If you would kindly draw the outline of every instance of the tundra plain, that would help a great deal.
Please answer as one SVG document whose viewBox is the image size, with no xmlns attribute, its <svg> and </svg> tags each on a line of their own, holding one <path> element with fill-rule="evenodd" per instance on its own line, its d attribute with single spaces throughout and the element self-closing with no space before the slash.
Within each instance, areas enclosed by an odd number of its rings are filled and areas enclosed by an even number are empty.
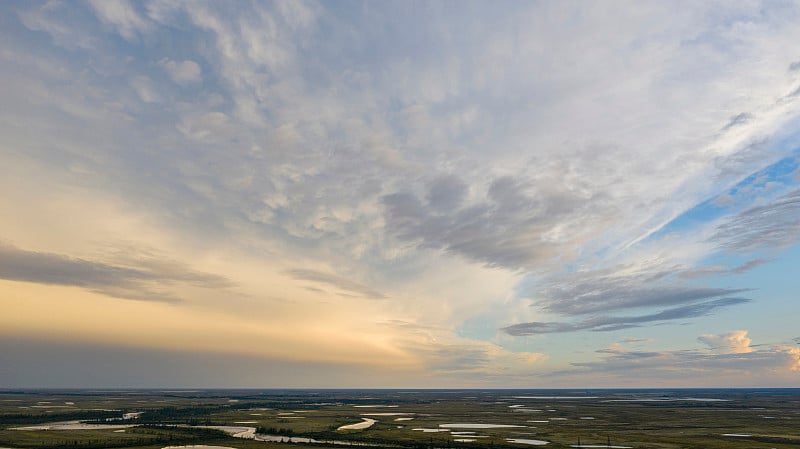
<svg viewBox="0 0 800 449">
<path fill-rule="evenodd" d="M 532 445 L 549 448 L 741 448 L 800 449 L 800 389 L 695 389 L 691 390 L 166 390 L 54 390 L 0 391 L 0 448 L 113 448 L 160 449 L 171 446 L 209 446 L 272 449 L 341 447 L 382 448 L 450 448 L 481 449 L 524 448 Z"/>
</svg>

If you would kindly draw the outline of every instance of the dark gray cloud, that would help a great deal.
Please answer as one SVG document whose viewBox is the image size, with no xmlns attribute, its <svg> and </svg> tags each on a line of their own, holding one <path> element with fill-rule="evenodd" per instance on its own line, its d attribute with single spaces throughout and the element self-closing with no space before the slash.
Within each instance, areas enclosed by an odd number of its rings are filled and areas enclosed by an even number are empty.
<svg viewBox="0 0 800 449">
<path fill-rule="evenodd" d="M 484 198 L 467 206 L 455 208 L 462 202 L 465 191 L 464 183 L 456 178 L 450 177 L 432 183 L 426 204 L 411 192 L 397 192 L 382 197 L 387 230 L 401 240 L 415 243 L 422 247 L 440 249 L 486 265 L 516 270 L 536 267 L 541 262 L 558 258 L 568 252 L 586 229 L 574 223 L 570 218 L 581 217 L 597 217 L 611 212 L 600 198 L 579 194 L 562 185 L 529 184 L 513 177 L 498 177 L 489 184 Z M 571 239 L 560 240 L 547 237 L 556 227 Z"/>
<path fill-rule="evenodd" d="M 800 71 L 800 61 L 796 61 L 792 63 L 789 66 L 788 70 L 791 72 L 796 71 Z"/>
<path fill-rule="evenodd" d="M 712 236 L 711 241 L 717 243 L 723 249 L 741 252 L 748 252 L 763 249 L 776 249 L 788 247 L 800 240 L 800 188 L 782 196 L 768 204 L 750 208 L 729 219 L 717 228 L 716 233 Z"/>
<path fill-rule="evenodd" d="M 730 118 L 729 122 L 721 128 L 721 131 L 725 131 L 737 126 L 744 124 L 752 120 L 753 116 L 748 113 L 740 113 Z"/>
<path fill-rule="evenodd" d="M 668 306 L 691 303 L 743 292 L 747 289 L 710 288 L 682 284 L 673 279 L 673 275 L 678 275 L 684 270 L 680 267 L 665 267 L 659 269 L 619 275 L 613 270 L 598 270 L 581 273 L 574 273 L 551 280 L 545 288 L 537 292 L 535 305 L 547 311 L 570 316 L 622 310 L 635 308 Z"/>
<path fill-rule="evenodd" d="M 534 335 L 538 334 L 570 332 L 583 330 L 600 331 L 611 331 L 637 327 L 642 324 L 680 319 L 694 318 L 707 315 L 716 309 L 745 303 L 751 300 L 746 298 L 735 298 L 731 297 L 666 309 L 656 313 L 636 316 L 599 316 L 577 322 L 532 322 L 515 324 L 501 329 L 510 335 L 517 336 Z"/>
<path fill-rule="evenodd" d="M 0 244 L 0 277 L 8 280 L 49 284 L 70 285 L 84 287 L 102 287 L 128 285 L 134 282 L 148 280 L 153 276 L 140 270 L 114 266 L 87 260 L 70 258 L 59 254 L 27 251 L 5 244 Z"/>
<path fill-rule="evenodd" d="M 451 210 L 459 207 L 463 202 L 468 191 L 468 186 L 459 178 L 453 175 L 440 177 L 430 183 L 427 198 L 428 203 L 434 210 Z"/>
<path fill-rule="evenodd" d="M 331 274 L 309 269 L 294 269 L 286 272 L 295 279 L 324 284 L 347 292 L 354 293 L 359 296 L 374 299 L 385 299 L 387 296 L 382 293 L 362 284 Z"/>
<path fill-rule="evenodd" d="M 44 284 L 74 286 L 125 299 L 151 300 L 175 302 L 179 299 L 163 291 L 163 287 L 178 282 L 206 288 L 226 288 L 234 285 L 227 279 L 217 275 L 199 272 L 177 262 L 153 259 L 133 259 L 126 264 L 110 264 L 105 262 L 74 258 L 59 254 L 24 250 L 4 243 L 0 243 L 0 278 L 8 280 Z"/>
</svg>

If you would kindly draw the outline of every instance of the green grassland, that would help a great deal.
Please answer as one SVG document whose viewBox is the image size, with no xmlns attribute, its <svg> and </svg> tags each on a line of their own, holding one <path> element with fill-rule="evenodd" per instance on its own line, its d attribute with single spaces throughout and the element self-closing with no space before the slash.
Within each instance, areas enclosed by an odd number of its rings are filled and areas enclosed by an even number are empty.
<svg viewBox="0 0 800 449">
<path fill-rule="evenodd" d="M 531 439 L 548 441 L 547 448 L 567 448 L 573 445 L 617 445 L 638 448 L 665 448 L 800 449 L 800 390 L 780 390 L 602 391 L 582 392 L 546 391 L 368 391 L 279 390 L 211 391 L 56 391 L 0 392 L 0 447 L 21 448 L 98 447 L 161 448 L 171 445 L 208 445 L 260 449 L 341 447 L 348 442 L 364 447 L 497 449 L 530 447 L 506 439 Z M 61 421 L 105 422 L 131 412 L 143 412 L 138 418 L 123 422 L 137 426 L 122 430 L 84 429 L 76 430 L 16 430 L 12 428 Z M 257 428 L 259 433 L 292 437 L 307 437 L 322 441 L 338 441 L 337 445 L 255 441 L 233 437 L 218 430 L 191 426 L 243 426 Z M 417 429 L 440 429 L 449 423 L 475 423 L 519 426 L 496 428 L 452 428 L 450 432 L 425 432 Z M 360 422 L 364 418 L 376 419 L 377 423 L 363 430 L 337 430 L 340 426 Z M 749 436 L 727 436 L 723 434 L 743 434 Z M 470 442 L 454 441 L 460 439 L 475 439 Z"/>
</svg>

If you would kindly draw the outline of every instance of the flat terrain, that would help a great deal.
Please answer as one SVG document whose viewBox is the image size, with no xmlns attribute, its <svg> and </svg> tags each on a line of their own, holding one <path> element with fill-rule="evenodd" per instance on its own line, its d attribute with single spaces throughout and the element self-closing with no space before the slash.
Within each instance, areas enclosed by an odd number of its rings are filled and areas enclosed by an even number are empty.
<svg viewBox="0 0 800 449">
<path fill-rule="evenodd" d="M 109 391 L 68 390 L 0 391 L 0 448 L 98 448 L 115 447 L 160 449 L 168 446 L 207 445 L 237 448 L 313 448 L 346 446 L 420 448 L 524 448 L 539 444 L 549 448 L 585 447 L 678 448 L 800 448 L 800 389 L 770 390 L 484 390 L 251 390 L 157 391 L 135 390 Z M 339 429 L 362 422 L 361 428 Z"/>
</svg>

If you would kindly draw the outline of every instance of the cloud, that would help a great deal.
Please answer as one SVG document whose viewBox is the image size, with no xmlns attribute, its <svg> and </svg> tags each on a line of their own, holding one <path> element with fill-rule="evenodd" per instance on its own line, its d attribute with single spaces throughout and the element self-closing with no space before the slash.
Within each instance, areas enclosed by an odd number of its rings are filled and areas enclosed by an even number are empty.
<svg viewBox="0 0 800 449">
<path fill-rule="evenodd" d="M 178 61 L 167 59 L 160 62 L 172 80 L 176 83 L 182 85 L 188 85 L 200 82 L 202 79 L 201 67 L 195 62 L 190 60 Z"/>
<path fill-rule="evenodd" d="M 748 261 L 731 269 L 730 272 L 735 274 L 739 274 L 744 273 L 764 264 L 772 261 L 768 259 L 758 258 Z"/>
<path fill-rule="evenodd" d="M 530 269 L 562 256 L 568 257 L 588 231 L 572 221 L 575 216 L 582 215 L 580 222 L 593 216 L 600 225 L 611 212 L 601 197 L 585 194 L 562 185 L 534 185 L 515 177 L 505 176 L 493 179 L 486 188 L 483 199 L 459 207 L 466 193 L 465 181 L 451 176 L 433 181 L 427 195 L 428 203 L 424 203 L 412 192 L 396 192 L 382 197 L 387 231 L 404 241 L 413 243 L 425 248 L 439 249 L 491 267 L 501 267 L 513 270 Z"/>
<path fill-rule="evenodd" d="M 752 290 L 747 288 L 709 287 L 688 282 L 684 279 L 693 279 L 713 275 L 742 273 L 766 262 L 762 259 L 754 259 L 732 268 L 723 266 L 687 267 L 669 258 L 659 258 L 649 261 L 618 265 L 612 268 L 580 270 L 564 274 L 545 277 L 519 290 L 518 297 L 531 299 L 531 306 L 543 312 L 570 318 L 562 321 L 532 321 L 503 326 L 501 330 L 513 336 L 586 331 L 614 331 L 636 327 L 651 323 L 659 323 L 708 316 L 720 309 L 746 303 L 751 299 L 735 296 Z M 637 310 L 647 310 L 651 313 L 632 313 Z"/>
<path fill-rule="evenodd" d="M 434 210 L 451 210 L 460 206 L 465 199 L 468 189 L 464 181 L 455 176 L 451 175 L 449 176 L 443 176 L 436 179 L 430 183 L 427 198 L 428 203 Z"/>
<path fill-rule="evenodd" d="M 675 276 L 686 272 L 681 266 L 662 266 L 648 266 L 632 267 L 620 266 L 615 269 L 593 270 L 578 272 L 550 278 L 544 287 L 534 293 L 534 305 L 550 312 L 572 316 L 624 310 L 636 308 L 667 306 L 689 303 L 740 293 L 748 289 L 715 288 L 687 285 L 676 280 Z"/>
<path fill-rule="evenodd" d="M 345 279 L 335 275 L 314 270 L 304 269 L 293 269 L 286 272 L 293 278 L 299 280 L 323 284 L 351 293 L 367 298 L 376 299 L 385 299 L 387 296 L 365 285 Z"/>
<path fill-rule="evenodd" d="M 630 344 L 637 343 L 650 342 L 655 341 L 654 339 L 650 338 L 627 338 L 623 340 L 623 343 Z"/>
<path fill-rule="evenodd" d="M 800 239 L 800 189 L 790 192 L 776 199 L 768 204 L 752 207 L 728 219 L 719 226 L 710 240 L 722 249 L 740 252 L 749 252 L 761 249 L 778 249 L 785 248 L 794 244 Z"/>
<path fill-rule="evenodd" d="M 130 81 L 130 85 L 143 103 L 157 103 L 161 102 L 161 97 L 157 91 L 156 88 L 151 79 L 144 76 L 136 76 Z"/>
<path fill-rule="evenodd" d="M 708 315 L 717 309 L 746 303 L 752 300 L 744 298 L 721 298 L 715 300 L 666 309 L 652 314 L 629 316 L 598 316 L 576 322 L 531 322 L 515 324 L 502 328 L 503 331 L 512 336 L 519 336 L 580 331 L 584 330 L 599 331 L 613 331 L 637 327 L 645 323 L 660 322 L 681 319 L 695 318 Z"/>
<path fill-rule="evenodd" d="M 151 22 L 140 14 L 134 6 L 126 0 L 90 0 L 89 3 L 100 21 L 110 26 L 125 39 L 132 42 L 136 40 L 137 36 L 145 34 L 151 30 L 152 26 Z"/>
<path fill-rule="evenodd" d="M 724 274 L 731 272 L 726 266 L 718 265 L 714 266 L 704 266 L 684 271 L 679 274 L 680 278 L 692 279 Z"/>
<path fill-rule="evenodd" d="M 748 113 L 741 113 L 732 117 L 728 123 L 720 131 L 726 131 L 730 129 L 746 123 L 752 120 L 753 116 Z"/>
<path fill-rule="evenodd" d="M 414 346 L 409 349 L 421 358 L 425 371 L 430 375 L 449 377 L 464 380 L 482 380 L 496 376 L 520 375 L 529 374 L 548 358 L 544 353 L 524 352 L 512 352 L 491 343 L 476 341 L 463 340 L 446 343 L 438 342 L 421 346 Z"/>
<path fill-rule="evenodd" d="M 751 345 L 752 339 L 747 336 L 748 331 L 744 330 L 739 330 L 724 334 L 708 334 L 698 337 L 698 341 L 708 345 L 711 350 L 721 353 L 748 353 L 753 351 Z"/>
<path fill-rule="evenodd" d="M 790 369 L 795 372 L 800 371 L 800 348 L 795 348 L 786 346 L 782 346 L 778 349 L 784 353 L 786 357 L 787 357 L 794 362 L 790 364 Z"/>
<path fill-rule="evenodd" d="M 707 386 L 718 385 L 721 380 L 727 385 L 744 387 L 756 385 L 791 385 L 800 367 L 800 349 L 782 345 L 744 352 L 711 352 L 695 350 L 651 351 L 629 351 L 616 346 L 596 351 L 603 356 L 601 360 L 592 362 L 574 362 L 575 369 L 555 371 L 548 374 L 544 377 L 558 377 L 575 382 L 588 377 L 603 378 L 607 382 L 624 381 L 631 385 L 646 385 L 636 380 L 647 379 L 647 385 L 655 384 L 681 386 Z M 636 373 L 636 379 L 630 377 L 630 373 Z"/>
<path fill-rule="evenodd" d="M 748 141 L 739 148 L 736 152 L 715 157 L 711 163 L 718 171 L 717 177 L 721 179 L 740 179 L 752 174 L 753 167 L 759 167 L 769 160 L 774 143 L 768 137 L 758 136 Z M 744 127 L 744 124 L 739 125 Z"/>
<path fill-rule="evenodd" d="M 64 13 L 64 9 L 69 8 L 69 4 L 57 2 L 48 2 L 39 8 L 17 12 L 23 25 L 32 30 L 45 32 L 50 35 L 56 45 L 69 49 L 91 49 L 97 45 L 98 39 L 84 28 L 71 21 L 64 22 L 75 16 Z"/>
<path fill-rule="evenodd" d="M 221 276 L 195 271 L 187 266 L 173 261 L 153 259 L 129 259 L 129 264 L 114 264 L 70 257 L 59 254 L 23 250 L 7 244 L 0 243 L 0 278 L 6 280 L 44 284 L 76 286 L 118 298 L 174 302 L 180 300 L 162 288 L 177 282 L 203 288 L 215 289 L 232 287 L 233 283 Z"/>
<path fill-rule="evenodd" d="M 679 277 L 691 279 L 717 275 L 741 274 L 751 270 L 771 261 L 771 259 L 755 258 L 738 265 L 731 268 L 719 265 L 711 266 L 702 266 L 697 268 L 687 269 L 680 272 Z"/>
</svg>

